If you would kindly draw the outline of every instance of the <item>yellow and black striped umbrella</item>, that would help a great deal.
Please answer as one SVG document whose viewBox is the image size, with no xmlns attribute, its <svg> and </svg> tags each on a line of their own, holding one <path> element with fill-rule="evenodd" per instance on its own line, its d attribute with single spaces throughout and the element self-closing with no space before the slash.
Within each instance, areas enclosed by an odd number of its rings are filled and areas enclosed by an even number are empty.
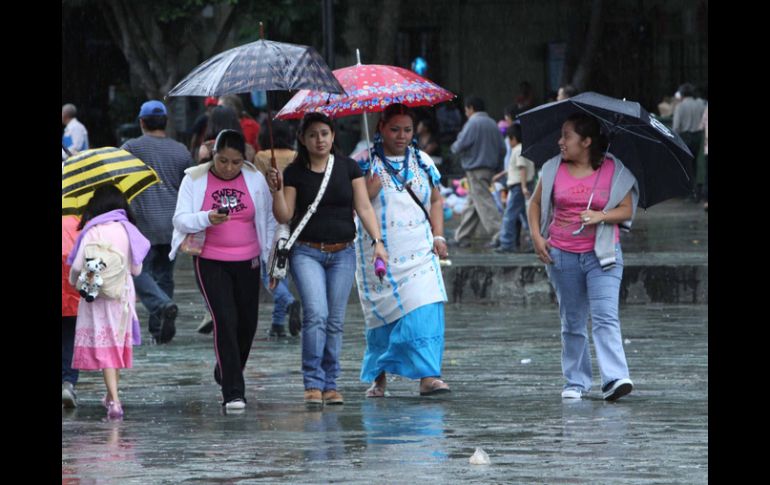
<svg viewBox="0 0 770 485">
<path fill-rule="evenodd" d="M 104 147 L 84 151 L 70 157 L 62 165 L 62 215 L 74 214 L 79 215 L 91 197 L 95 189 L 102 185 L 114 184 L 124 193 L 129 201 L 151 185 L 161 182 L 155 170 L 127 151 L 113 147 Z"/>
</svg>

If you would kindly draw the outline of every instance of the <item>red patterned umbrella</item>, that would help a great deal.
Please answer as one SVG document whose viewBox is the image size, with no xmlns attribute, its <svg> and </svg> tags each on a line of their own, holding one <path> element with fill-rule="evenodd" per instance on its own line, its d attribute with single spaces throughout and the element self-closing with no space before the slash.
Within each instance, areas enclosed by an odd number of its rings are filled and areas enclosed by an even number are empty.
<svg viewBox="0 0 770 485">
<path fill-rule="evenodd" d="M 299 90 L 275 117 L 281 119 L 292 119 L 301 118 L 307 112 L 315 111 L 323 113 L 333 118 L 383 111 L 389 104 L 402 103 L 410 107 L 423 106 L 431 106 L 452 99 L 455 95 L 449 91 L 407 69 L 393 66 L 357 64 L 353 66 L 334 70 L 333 73 L 345 90 L 347 95 L 332 94 L 313 90 Z"/>
</svg>

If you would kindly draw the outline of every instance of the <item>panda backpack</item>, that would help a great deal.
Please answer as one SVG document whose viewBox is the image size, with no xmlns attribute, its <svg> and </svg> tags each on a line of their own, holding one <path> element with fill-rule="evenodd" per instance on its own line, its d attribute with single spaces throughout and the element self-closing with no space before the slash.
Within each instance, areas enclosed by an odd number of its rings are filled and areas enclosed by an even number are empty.
<svg viewBox="0 0 770 485">
<path fill-rule="evenodd" d="M 111 243 L 104 241 L 94 241 L 86 244 L 84 250 L 84 264 L 78 282 L 78 287 L 82 296 L 84 288 L 80 285 L 82 280 L 91 283 L 85 293 L 91 293 L 91 300 L 84 296 L 87 301 L 92 301 L 96 296 L 95 292 L 104 297 L 112 299 L 121 299 L 127 286 L 128 271 L 123 255 L 114 249 Z"/>
</svg>

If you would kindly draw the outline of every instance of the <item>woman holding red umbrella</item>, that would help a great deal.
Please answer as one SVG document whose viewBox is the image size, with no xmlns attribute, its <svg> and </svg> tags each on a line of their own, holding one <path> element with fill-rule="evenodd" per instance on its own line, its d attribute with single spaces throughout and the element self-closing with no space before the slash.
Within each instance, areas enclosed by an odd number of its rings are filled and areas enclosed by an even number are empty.
<svg viewBox="0 0 770 485">
<path fill-rule="evenodd" d="M 447 299 L 438 258 L 447 256 L 447 246 L 443 234 L 443 206 L 438 186 L 440 176 L 430 156 L 418 148 L 414 136 L 415 117 L 406 105 L 392 103 L 382 114 L 369 160 L 358 162 L 367 175 L 367 188 L 376 214 L 383 223 L 383 241 L 390 257 L 384 277 L 376 276 L 374 268 L 366 264 L 373 252 L 367 236 L 359 229 L 356 241 L 357 264 L 356 279 L 365 317 L 367 345 L 362 365 L 361 381 L 373 383 L 366 393 L 367 397 L 385 397 L 387 372 L 413 379 L 420 379 L 420 395 L 431 395 L 449 392 L 449 386 L 440 379 L 444 342 L 444 303 Z"/>
</svg>

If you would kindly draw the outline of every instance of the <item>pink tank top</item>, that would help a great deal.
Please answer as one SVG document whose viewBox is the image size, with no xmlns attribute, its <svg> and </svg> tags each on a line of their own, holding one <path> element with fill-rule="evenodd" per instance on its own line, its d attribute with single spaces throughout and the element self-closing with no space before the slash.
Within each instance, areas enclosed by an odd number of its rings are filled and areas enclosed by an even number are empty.
<svg viewBox="0 0 770 485">
<path fill-rule="evenodd" d="M 596 230 L 597 225 L 586 226 L 582 232 L 576 235 L 572 233 L 581 227 L 580 213 L 586 210 L 593 189 L 594 194 L 591 203 L 591 210 L 600 211 L 605 208 L 608 201 L 612 178 L 615 167 L 612 159 L 606 158 L 600 169 L 588 176 L 581 178 L 573 177 L 569 172 L 567 163 L 562 162 L 558 168 L 554 183 L 553 196 L 554 217 L 549 229 L 549 237 L 548 241 L 552 246 L 564 251 L 575 253 L 585 253 L 593 250 L 595 242 Z M 619 231 L 615 225 L 615 241 L 619 242 Z"/>
<path fill-rule="evenodd" d="M 261 247 L 256 231 L 255 220 L 255 209 L 242 173 L 232 180 L 222 180 L 209 171 L 206 192 L 201 210 L 209 211 L 224 206 L 230 209 L 230 220 L 222 224 L 206 228 L 206 237 L 204 246 L 200 256 L 206 259 L 222 261 L 244 261 L 251 260 L 260 255 Z"/>
</svg>

